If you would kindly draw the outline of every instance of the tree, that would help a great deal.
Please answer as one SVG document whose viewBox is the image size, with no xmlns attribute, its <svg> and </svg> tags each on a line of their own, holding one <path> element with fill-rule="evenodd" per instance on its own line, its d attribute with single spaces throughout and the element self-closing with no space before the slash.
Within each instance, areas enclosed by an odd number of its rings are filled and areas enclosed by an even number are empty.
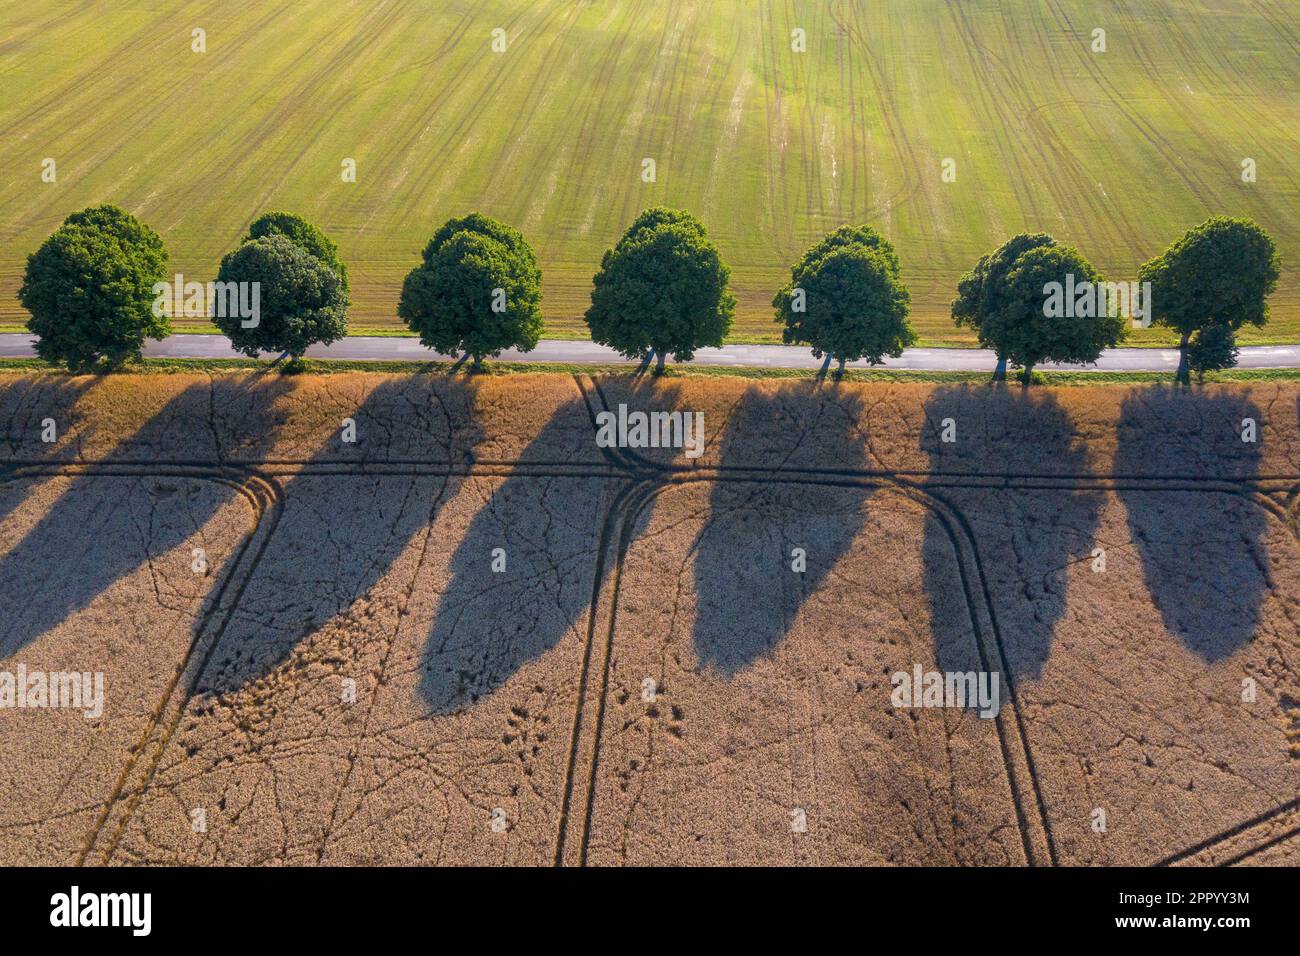
<svg viewBox="0 0 1300 956">
<path fill-rule="evenodd" d="M 814 357 L 826 356 L 820 374 L 824 375 L 833 356 L 839 361 L 836 377 L 842 376 L 845 363 L 866 357 L 872 365 L 880 363 L 885 355 L 896 357 L 917 338 L 907 319 L 910 296 L 900 280 L 898 261 L 891 245 L 868 227 L 842 227 L 813 246 L 792 269 L 792 282 L 777 293 L 772 302 L 777 311 L 776 321 L 785 325 L 782 334 L 785 344 L 811 344 Z"/>
<path fill-rule="evenodd" d="M 1280 261 L 1273 242 L 1263 229 L 1247 218 L 1214 217 L 1188 231 L 1160 255 L 1141 266 L 1138 280 L 1151 283 L 1152 323 L 1168 327 L 1180 335 L 1180 362 L 1176 378 L 1179 383 L 1189 383 L 1193 356 L 1200 362 L 1211 362 L 1200 369 L 1230 367 L 1236 363 L 1235 334 L 1245 323 L 1261 328 L 1268 320 L 1267 298 L 1274 290 L 1280 274 Z M 1225 329 L 1229 340 L 1223 341 Z"/>
<path fill-rule="evenodd" d="M 870 226 L 864 225 L 856 226 L 846 225 L 838 228 L 825 236 L 806 251 L 800 261 L 792 270 L 792 274 L 818 260 L 833 250 L 844 246 L 857 245 L 879 252 L 893 274 L 897 276 L 900 272 L 899 259 L 891 243 Z"/>
<path fill-rule="evenodd" d="M 646 209 L 634 220 L 616 246 L 616 250 L 633 242 L 643 233 L 665 225 L 680 225 L 695 230 L 702 236 L 706 234 L 703 223 L 689 212 L 660 206 Z"/>
<path fill-rule="evenodd" d="M 349 293 L 348 271 L 345 263 L 340 258 L 336 244 L 319 228 L 304 218 L 293 213 L 271 212 L 261 216 L 250 225 L 248 233 L 243 242 L 275 235 L 284 236 L 333 269 L 340 277 L 344 293 Z"/>
<path fill-rule="evenodd" d="M 1038 245 L 1017 255 L 995 298 L 1000 301 L 999 309 L 983 316 L 980 328 L 981 339 L 987 338 L 1000 356 L 1023 368 L 1022 381 L 1027 385 L 1031 380 L 1033 367 L 1043 361 L 1077 364 L 1095 362 L 1104 349 L 1117 345 L 1126 333 L 1125 322 L 1115 303 L 1109 302 L 1100 275 L 1080 253 L 1068 246 Z"/>
<path fill-rule="evenodd" d="M 37 336 L 36 352 L 43 360 L 64 365 L 73 371 L 89 369 L 102 362 L 113 368 L 132 358 L 138 360 L 146 338 L 163 339 L 172 331 L 167 315 L 152 308 L 156 298 L 155 285 L 164 281 L 167 271 L 167 253 L 158 234 L 121 208 L 103 204 L 71 215 L 29 258 L 18 299 L 31 316 L 26 327 Z"/>
<path fill-rule="evenodd" d="M 1190 370 L 1196 372 L 1199 381 L 1204 381 L 1204 372 L 1231 368 L 1236 365 L 1239 351 L 1236 345 L 1233 331 L 1224 323 L 1202 326 L 1197 336 L 1189 343 L 1185 353 L 1187 364 Z"/>
<path fill-rule="evenodd" d="M 1001 310 L 1005 304 L 1005 280 L 1017 257 L 1030 249 L 1055 245 L 1055 240 L 1049 235 L 1040 233 L 1032 234 L 1022 233 L 1008 240 L 992 253 L 981 257 L 973 270 L 963 275 L 958 284 L 958 295 L 951 307 L 952 318 L 957 326 L 966 326 L 975 330 L 981 347 L 993 350 L 998 358 L 993 378 L 996 382 L 1006 379 L 1007 355 L 982 331 L 986 317 Z"/>
<path fill-rule="evenodd" d="M 699 347 L 720 347 L 730 327 L 736 299 L 727 290 L 729 270 L 708 238 L 702 223 L 687 212 L 659 207 L 643 212 L 611 251 L 607 250 L 593 282 L 592 303 L 585 316 L 593 342 L 608 345 L 628 358 L 642 358 L 642 368 L 657 355 L 656 373 L 662 372 L 666 355 L 671 352 L 675 361 L 689 361 Z"/>
<path fill-rule="evenodd" d="M 254 319 L 246 320 L 238 315 L 215 315 L 212 320 L 230 339 L 235 349 L 255 358 L 262 352 L 281 352 L 298 362 L 309 346 L 315 343 L 330 344 L 346 335 L 348 296 L 339 274 L 323 261 L 283 235 L 273 234 L 247 241 L 223 258 L 217 278 L 218 283 L 248 283 L 248 288 L 257 290 L 258 311 Z"/>
<path fill-rule="evenodd" d="M 540 309 L 541 275 L 534 252 L 519 231 L 477 213 L 450 220 L 437 231 L 423 253 L 423 262 L 406 276 L 397 313 L 419 337 L 422 344 L 446 355 L 460 351 L 478 367 L 484 357 L 499 355 L 507 347 L 531 352 L 539 340 L 544 325 Z"/>
</svg>

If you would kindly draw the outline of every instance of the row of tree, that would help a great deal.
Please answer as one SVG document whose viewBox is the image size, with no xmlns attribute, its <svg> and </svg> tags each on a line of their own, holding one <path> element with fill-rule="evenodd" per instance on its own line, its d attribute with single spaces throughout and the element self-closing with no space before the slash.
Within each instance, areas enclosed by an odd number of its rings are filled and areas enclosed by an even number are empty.
<svg viewBox="0 0 1300 956">
<path fill-rule="evenodd" d="M 41 358 L 79 370 L 137 359 L 147 338 L 161 339 L 172 331 L 157 290 L 167 285 L 167 253 L 158 234 L 118 207 L 105 205 L 74 213 L 29 259 L 19 295 Z M 661 372 L 667 357 L 688 362 L 700 347 L 720 347 L 730 328 L 736 300 L 728 290 L 729 271 L 700 221 L 688 212 L 659 207 L 644 211 L 600 261 L 586 318 L 592 339 Z M 435 233 L 403 285 L 398 314 L 426 347 L 478 364 L 510 347 L 530 352 L 542 334 L 540 266 L 532 249 L 519 231 L 478 213 L 451 219 Z M 1049 289 L 1098 287 L 1103 277 L 1078 251 L 1044 234 L 1020 234 L 985 256 L 960 280 L 951 315 L 997 355 L 995 378 L 1005 378 L 1007 363 L 1020 367 L 1025 383 L 1040 362 L 1089 364 L 1126 337 L 1127 321 L 1113 302 L 1060 314 L 1048 307 Z M 1266 301 L 1280 276 L 1278 256 L 1270 237 L 1250 220 L 1216 217 L 1194 228 L 1139 270 L 1139 283 L 1149 283 L 1148 317 L 1180 335 L 1179 379 L 1236 364 L 1235 334 L 1244 324 L 1262 326 L 1269 316 Z M 814 244 L 792 268 L 790 282 L 772 299 L 785 343 L 809 345 L 825 373 L 834 359 L 841 375 L 847 362 L 897 357 L 916 341 L 897 254 L 889 242 L 869 226 L 843 226 Z M 256 288 L 255 311 L 204 308 L 238 351 L 254 357 L 269 351 L 298 361 L 311 344 L 335 342 L 347 333 L 348 273 L 334 242 L 312 223 L 290 213 L 268 213 L 254 222 L 238 247 L 221 260 L 217 288 Z"/>
<path fill-rule="evenodd" d="M 1095 292 L 1106 284 L 1099 273 L 1076 249 L 1058 244 L 1050 235 L 1018 234 L 987 256 L 960 279 L 951 315 L 957 325 L 975 329 L 981 346 L 993 350 L 998 358 L 994 379 L 1004 379 L 1008 362 L 1023 369 L 1023 379 L 1028 382 L 1034 365 L 1047 361 L 1074 364 L 1095 363 L 1103 350 L 1116 346 L 1126 337 L 1129 325 L 1114 301 L 1099 300 Z M 1177 381 L 1189 382 L 1190 374 L 1233 367 L 1237 361 L 1236 334 L 1244 324 L 1261 327 L 1268 321 L 1267 297 L 1273 292 L 1280 273 L 1280 260 L 1270 236 L 1254 222 L 1243 218 L 1214 217 L 1188 231 L 1161 254 L 1143 265 L 1127 294 L 1130 306 L 1140 296 L 1144 319 L 1174 331 L 1181 338 Z M 1089 306 L 1065 318 L 1047 307 L 1051 287 L 1082 290 Z"/>
<path fill-rule="evenodd" d="M 26 327 L 37 336 L 35 351 L 44 360 L 78 371 L 117 366 L 139 357 L 146 339 L 163 339 L 171 333 L 170 317 L 163 303 L 184 301 L 191 292 L 171 288 L 167 253 L 157 233 L 130 214 L 114 205 L 102 205 L 71 214 L 29 259 L 18 299 L 31 315 Z M 256 289 L 256 313 L 251 318 L 231 309 L 211 312 L 202 286 L 196 284 L 203 311 L 228 336 L 237 350 L 254 357 L 268 350 L 299 358 L 312 343 L 332 343 L 347 334 L 348 274 L 333 242 L 319 229 L 299 216 L 272 212 L 253 222 L 238 248 L 223 258 L 215 282 Z"/>
</svg>

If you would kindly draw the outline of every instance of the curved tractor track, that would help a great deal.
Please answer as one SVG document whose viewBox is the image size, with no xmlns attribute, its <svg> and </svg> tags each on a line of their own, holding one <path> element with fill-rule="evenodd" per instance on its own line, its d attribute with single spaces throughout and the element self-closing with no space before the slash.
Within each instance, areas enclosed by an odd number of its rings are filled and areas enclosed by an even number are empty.
<svg viewBox="0 0 1300 956">
<path fill-rule="evenodd" d="M 374 460 L 284 459 L 216 465 L 202 460 L 66 463 L 12 460 L 0 472 L 0 484 L 31 479 L 172 478 L 219 483 L 247 503 L 252 522 L 204 601 L 190 643 L 103 804 L 78 808 L 93 819 L 75 862 L 94 865 L 133 861 L 120 853 L 121 843 L 156 780 L 168 749 L 200 693 L 199 686 L 281 527 L 286 485 L 306 477 L 409 476 L 511 483 L 586 480 L 612 483 L 616 488 L 602 514 L 585 620 L 579 626 L 585 633 L 571 724 L 554 731 L 565 741 L 562 796 L 548 859 L 557 866 L 593 864 L 593 819 L 599 792 L 614 759 L 606 752 L 612 727 L 613 666 L 628 554 L 660 497 L 690 488 L 790 486 L 814 489 L 853 489 L 911 500 L 941 528 L 958 572 L 960 593 L 981 668 L 1005 675 L 1008 697 L 995 721 L 1004 797 L 1014 809 L 1019 863 L 1050 866 L 1062 862 L 1036 748 L 1026 724 L 1016 669 L 991 579 L 987 542 L 953 496 L 955 492 L 995 488 L 1004 491 L 1190 492 L 1241 496 L 1272 516 L 1300 542 L 1300 474 L 1288 474 L 1238 481 L 1169 475 L 1126 477 L 1013 475 L 972 471 L 957 473 L 794 467 L 685 466 L 659 463 L 632 450 L 605 449 L 602 463 L 522 458 L 439 462 L 417 456 Z M 1185 863 L 1239 864 L 1277 849 L 1300 834 L 1300 798 L 1252 816 L 1157 861 L 1162 865 Z M 581 375 L 574 379 L 590 419 L 611 405 L 598 382 Z M 324 863 L 329 832 L 325 832 L 316 858 Z"/>
</svg>

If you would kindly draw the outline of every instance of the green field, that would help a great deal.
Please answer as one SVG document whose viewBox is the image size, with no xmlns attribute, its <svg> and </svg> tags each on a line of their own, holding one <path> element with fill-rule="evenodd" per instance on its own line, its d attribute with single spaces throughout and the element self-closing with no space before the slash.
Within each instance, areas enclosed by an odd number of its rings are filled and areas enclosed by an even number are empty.
<svg viewBox="0 0 1300 956">
<path fill-rule="evenodd" d="M 26 256 L 70 211 L 105 200 L 125 206 L 162 233 L 176 271 L 206 281 L 255 215 L 275 207 L 304 213 L 335 237 L 352 271 L 354 326 L 393 327 L 401 281 L 437 224 L 474 208 L 521 227 L 542 260 L 547 321 L 554 332 L 578 329 L 599 257 L 642 207 L 663 202 L 700 214 L 732 268 L 738 308 L 734 337 L 758 341 L 774 334 L 769 300 L 796 256 L 819 234 L 845 222 L 872 222 L 896 243 L 913 297 L 915 323 L 928 344 L 961 343 L 946 314 L 956 279 L 983 253 L 1017 230 L 1044 230 L 1076 245 L 1111 279 L 1135 279 L 1136 267 L 1188 227 L 1215 213 L 1251 215 L 1279 242 L 1284 266 L 1269 330 L 1242 341 L 1300 340 L 1300 21 L 1295 0 L 903 0 L 772 2 L 765 0 L 316 0 L 312 2 L 137 0 L 119 3 L 0 1 L 0 325 L 24 320 L 14 296 Z M 191 53 L 192 29 L 206 30 L 207 53 Z M 1258 182 L 1240 181 L 1244 157 L 1257 161 Z M 44 158 L 57 160 L 57 183 L 40 181 Z M 1089 51 L 1096 27 L 1106 30 L 1107 53 Z M 356 159 L 357 183 L 341 181 L 343 159 Z M 941 181 L 943 159 L 957 160 L 957 182 Z M 507 52 L 491 51 L 493 28 L 506 30 Z M 807 52 L 791 51 L 793 29 L 806 30 Z M 641 182 L 644 158 L 656 161 L 656 182 Z"/>
</svg>

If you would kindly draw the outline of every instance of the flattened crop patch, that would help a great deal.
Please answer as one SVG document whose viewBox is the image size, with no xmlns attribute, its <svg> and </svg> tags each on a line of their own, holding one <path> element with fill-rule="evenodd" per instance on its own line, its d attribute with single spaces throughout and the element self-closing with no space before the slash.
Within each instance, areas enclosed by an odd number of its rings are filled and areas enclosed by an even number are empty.
<svg viewBox="0 0 1300 956">
<path fill-rule="evenodd" d="M 249 499 L 227 482 L 194 478 L 75 475 L 16 479 L 0 484 L 0 592 L 6 595 L 0 626 L 0 681 L 22 675 L 24 687 L 0 709 L 0 761 L 9 770 L 0 777 L 0 859 L 5 865 L 74 863 L 110 800 L 124 768 L 185 665 L 205 604 L 257 517 Z M 55 708 L 55 674 L 60 684 Z"/>
<path fill-rule="evenodd" d="M 273 863 L 378 864 L 544 864 L 553 858 L 602 526 L 615 482 L 596 478 L 303 474 L 286 482 L 282 516 L 165 749 L 113 851 L 113 862 L 259 864 Z M 203 810 L 204 830 L 192 827 L 193 811 Z"/>
<path fill-rule="evenodd" d="M 1059 862 L 1067 864 L 1144 865 L 1175 861 L 1230 839 L 1232 848 L 1216 858 L 1240 860 L 1277 837 L 1267 823 L 1300 794 L 1300 762 L 1295 759 L 1286 702 L 1295 695 L 1294 662 L 1300 649 L 1300 551 L 1295 534 L 1262 500 L 1243 491 L 1163 488 L 1157 483 L 1118 482 L 1113 486 L 1025 490 L 960 489 L 946 492 L 973 528 L 987 579 Z M 1288 844 L 1278 843 L 1269 852 L 1275 860 Z M 1237 830 L 1257 830 L 1257 841 Z"/>
<path fill-rule="evenodd" d="M 891 674 L 946 666 L 979 667 L 971 613 L 964 596 L 956 551 L 924 504 L 885 487 L 737 482 L 679 484 L 659 495 L 637 521 L 622 568 L 610 655 L 609 691 L 599 737 L 586 859 L 590 864 L 856 864 L 1024 863 L 1026 856 L 995 722 L 962 708 L 902 709 L 891 704 Z"/>
</svg>

